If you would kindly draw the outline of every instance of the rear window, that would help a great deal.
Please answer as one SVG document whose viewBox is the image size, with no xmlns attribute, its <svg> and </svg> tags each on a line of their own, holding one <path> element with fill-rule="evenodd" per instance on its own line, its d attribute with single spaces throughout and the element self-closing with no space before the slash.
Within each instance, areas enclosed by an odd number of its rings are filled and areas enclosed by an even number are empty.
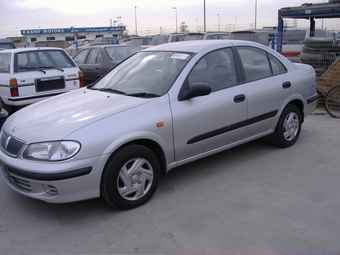
<svg viewBox="0 0 340 255">
<path fill-rule="evenodd" d="M 235 33 L 231 34 L 229 38 L 232 39 L 238 40 L 255 41 L 254 39 L 255 33 L 243 32 L 239 32 L 241 33 Z"/>
<path fill-rule="evenodd" d="M 137 52 L 141 50 L 140 49 L 136 47 L 137 48 L 131 47 L 106 47 L 105 50 L 107 53 L 107 54 L 111 60 L 123 60 L 128 57 Z"/>
<path fill-rule="evenodd" d="M 191 34 L 193 35 L 189 35 L 184 38 L 184 41 L 197 40 L 203 40 L 204 36 L 204 34 Z"/>
<path fill-rule="evenodd" d="M 185 35 L 176 35 L 172 37 L 171 42 L 176 42 L 181 41 L 188 35 L 183 34 Z"/>
<path fill-rule="evenodd" d="M 158 35 L 160 36 L 156 36 L 151 40 L 150 45 L 157 45 L 167 43 L 167 41 L 169 37 L 169 35 Z"/>
<path fill-rule="evenodd" d="M 0 54 L 0 73 L 9 73 L 9 64 L 10 54 Z"/>
<path fill-rule="evenodd" d="M 67 54 L 62 51 L 58 50 L 48 50 L 44 51 L 38 51 L 20 52 L 15 55 L 15 72 L 21 72 L 39 70 L 55 68 L 66 68 L 75 67 L 75 65 L 71 59 L 67 55 Z"/>
</svg>

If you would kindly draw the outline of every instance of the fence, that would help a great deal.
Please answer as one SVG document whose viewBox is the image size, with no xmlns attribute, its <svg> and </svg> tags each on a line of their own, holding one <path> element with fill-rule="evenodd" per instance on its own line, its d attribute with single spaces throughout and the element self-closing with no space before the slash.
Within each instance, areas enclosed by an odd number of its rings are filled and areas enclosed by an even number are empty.
<svg viewBox="0 0 340 255">
<path fill-rule="evenodd" d="M 317 84 L 318 92 L 320 96 L 318 104 L 319 109 L 325 107 L 324 100 L 327 93 L 330 89 L 336 85 L 340 84 L 340 45 L 334 45 L 334 41 L 330 38 L 315 38 L 311 37 L 305 39 L 303 48 L 300 56 L 301 62 L 313 66 L 316 72 L 317 76 Z"/>
</svg>

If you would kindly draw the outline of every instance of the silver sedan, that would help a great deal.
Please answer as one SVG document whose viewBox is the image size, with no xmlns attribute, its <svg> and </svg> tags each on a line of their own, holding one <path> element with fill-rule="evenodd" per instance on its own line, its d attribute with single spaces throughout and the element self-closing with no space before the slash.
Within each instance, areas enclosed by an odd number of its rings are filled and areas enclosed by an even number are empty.
<svg viewBox="0 0 340 255">
<path fill-rule="evenodd" d="M 115 208 L 126 209 L 137 207 L 148 201 L 156 191 L 161 175 L 176 167 L 264 136 L 269 136 L 274 145 L 285 148 L 293 145 L 298 139 L 304 118 L 313 112 L 317 103 L 315 72 L 311 66 L 292 63 L 281 55 L 267 47 L 253 42 L 221 40 L 208 40 L 171 43 L 148 48 L 125 60 L 90 86 L 42 101 L 22 109 L 8 118 L 2 128 L 0 136 L 0 147 L 1 177 L 10 188 L 23 195 L 53 203 L 62 203 L 102 197 Z"/>
</svg>

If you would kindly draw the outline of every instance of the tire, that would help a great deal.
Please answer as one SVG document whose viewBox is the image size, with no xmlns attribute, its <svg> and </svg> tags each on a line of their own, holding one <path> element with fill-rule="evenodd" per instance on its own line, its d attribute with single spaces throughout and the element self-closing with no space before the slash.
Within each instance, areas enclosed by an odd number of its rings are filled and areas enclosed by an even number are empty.
<svg viewBox="0 0 340 255">
<path fill-rule="evenodd" d="M 325 108 L 328 114 L 334 118 L 340 118 L 340 85 L 336 85 L 327 92 L 325 99 Z"/>
<path fill-rule="evenodd" d="M 302 47 L 302 51 L 303 53 L 312 54 L 323 54 L 328 52 L 328 50 L 322 47 L 316 47 L 318 48 L 312 47 L 314 48 L 310 47 L 304 46 Z"/>
<path fill-rule="evenodd" d="M 306 39 L 305 37 L 304 44 L 305 46 L 313 48 L 318 48 L 322 47 L 322 48 L 326 47 L 330 47 L 334 45 L 334 42 L 332 38 L 314 37 L 307 37 Z"/>
<path fill-rule="evenodd" d="M 274 133 L 270 135 L 270 139 L 274 145 L 282 148 L 286 148 L 294 145 L 298 138 L 301 130 L 302 119 L 300 110 L 294 105 L 289 104 L 283 111 L 278 122 L 276 127 Z"/>
<path fill-rule="evenodd" d="M 103 172 L 101 183 L 101 195 L 109 204 L 119 209 L 131 209 L 140 206 L 149 200 L 157 189 L 160 177 L 160 165 L 158 159 L 152 151 L 144 146 L 132 144 L 123 147 L 114 154 L 109 160 Z"/>
<path fill-rule="evenodd" d="M 301 61 L 308 63 L 319 62 L 324 62 L 325 59 L 324 58 L 321 54 L 310 54 L 304 53 L 302 52 L 300 56 Z"/>
</svg>

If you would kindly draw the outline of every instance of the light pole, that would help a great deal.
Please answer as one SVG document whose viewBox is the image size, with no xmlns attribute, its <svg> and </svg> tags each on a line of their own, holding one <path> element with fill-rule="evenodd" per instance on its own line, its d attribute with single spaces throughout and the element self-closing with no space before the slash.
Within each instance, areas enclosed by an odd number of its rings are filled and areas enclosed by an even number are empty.
<svg viewBox="0 0 340 255">
<path fill-rule="evenodd" d="M 220 30 L 220 14 L 216 14 L 218 15 L 218 33 Z"/>
<path fill-rule="evenodd" d="M 172 8 L 175 9 L 176 15 L 176 34 L 178 32 L 177 27 L 177 8 L 175 7 Z"/>
<path fill-rule="evenodd" d="M 255 0 L 255 30 L 257 27 L 257 0 Z"/>
<path fill-rule="evenodd" d="M 197 33 L 198 31 L 198 20 L 196 18 L 197 28 Z"/>
<path fill-rule="evenodd" d="M 135 6 L 135 33 L 137 37 L 137 16 L 136 12 L 137 6 Z"/>
<path fill-rule="evenodd" d="M 206 32 L 206 11 L 205 4 L 205 0 L 204 1 L 204 32 Z"/>
</svg>

